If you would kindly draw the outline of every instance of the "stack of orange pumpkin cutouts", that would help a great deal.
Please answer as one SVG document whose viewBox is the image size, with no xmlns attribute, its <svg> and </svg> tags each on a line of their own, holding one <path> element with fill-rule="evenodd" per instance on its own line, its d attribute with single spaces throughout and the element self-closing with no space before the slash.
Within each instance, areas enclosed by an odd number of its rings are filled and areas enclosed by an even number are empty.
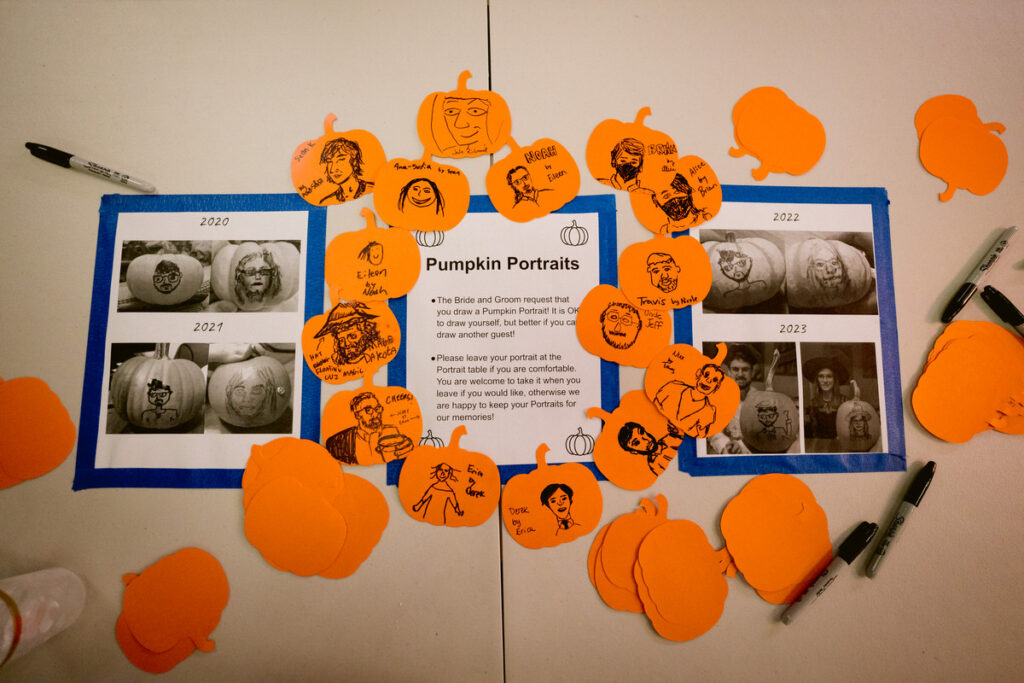
<svg viewBox="0 0 1024 683">
<path fill-rule="evenodd" d="M 34 377 L 22 377 L 5 381 L 0 378 L 0 489 L 11 487 L 23 481 L 43 475 L 60 465 L 69 454 L 75 443 L 76 431 L 66 408 L 45 382 Z"/>
<path fill-rule="evenodd" d="M 196 548 L 185 548 L 163 558 L 139 574 L 124 574 L 125 588 L 121 612 L 115 626 L 116 638 L 124 654 L 136 667 L 151 673 L 167 672 L 198 649 L 208 653 L 214 649 L 214 642 L 207 637 L 218 624 L 229 597 L 228 580 L 219 562 L 207 552 Z"/>
<path fill-rule="evenodd" d="M 687 520 L 668 518 L 668 502 L 662 495 L 642 500 L 639 509 L 611 521 L 596 534 L 588 558 L 588 575 L 603 601 L 613 609 L 645 614 L 658 634 L 673 641 L 689 641 L 712 629 L 723 612 L 729 588 L 725 576 L 734 577 L 738 570 L 763 599 L 776 605 L 794 601 L 816 574 L 832 559 L 826 516 L 805 484 L 788 474 L 766 474 L 752 479 L 722 512 L 721 530 L 727 545 L 716 552 L 699 526 Z"/>
<path fill-rule="evenodd" d="M 764 180 L 770 172 L 797 175 L 805 173 L 814 166 L 823 154 L 826 142 L 825 128 L 817 118 L 791 100 L 783 91 L 777 88 L 765 86 L 752 89 L 741 97 L 734 106 L 732 116 L 737 147 L 729 149 L 729 155 L 738 158 L 749 154 L 762 163 L 750 172 L 756 181 Z"/>
<path fill-rule="evenodd" d="M 912 405 L 919 422 L 933 435 L 950 442 L 966 442 L 976 434 L 991 429 L 1010 434 L 1024 434 L 1024 341 L 1004 327 L 990 322 L 970 321 L 953 321 L 936 340 L 912 395 Z"/>
<path fill-rule="evenodd" d="M 242 479 L 245 535 L 269 564 L 280 570 L 303 576 L 319 575 L 325 578 L 344 578 L 355 572 L 376 546 L 389 520 L 388 506 L 381 492 L 367 480 L 343 471 L 336 460 L 320 445 L 315 442 L 283 436 L 264 445 L 254 445 Z"/>
</svg>

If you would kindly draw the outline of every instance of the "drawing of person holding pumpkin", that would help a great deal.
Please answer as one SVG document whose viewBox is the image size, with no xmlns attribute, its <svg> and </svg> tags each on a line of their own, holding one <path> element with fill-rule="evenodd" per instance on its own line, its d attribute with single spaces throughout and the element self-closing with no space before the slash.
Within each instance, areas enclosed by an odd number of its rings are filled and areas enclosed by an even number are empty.
<svg viewBox="0 0 1024 683">
<path fill-rule="evenodd" d="M 362 168 L 362 151 L 357 143 L 341 136 L 327 142 L 321 153 L 320 162 L 324 167 L 325 179 L 338 188 L 318 201 L 321 205 L 329 201 L 344 202 L 361 196 L 372 191 L 374 184 L 361 178 Z"/>
<path fill-rule="evenodd" d="M 572 510 L 573 490 L 567 484 L 557 483 L 551 483 L 544 488 L 540 495 L 541 503 L 550 510 L 555 517 L 557 522 L 556 535 L 580 524 L 572 518 Z"/>
<path fill-rule="evenodd" d="M 340 431 L 327 439 L 325 446 L 331 455 L 341 463 L 366 465 L 384 463 L 403 456 L 413 449 L 413 442 L 395 426 L 383 423 L 383 408 L 375 394 L 371 392 L 361 392 L 351 399 L 349 406 L 357 424 Z"/>
</svg>

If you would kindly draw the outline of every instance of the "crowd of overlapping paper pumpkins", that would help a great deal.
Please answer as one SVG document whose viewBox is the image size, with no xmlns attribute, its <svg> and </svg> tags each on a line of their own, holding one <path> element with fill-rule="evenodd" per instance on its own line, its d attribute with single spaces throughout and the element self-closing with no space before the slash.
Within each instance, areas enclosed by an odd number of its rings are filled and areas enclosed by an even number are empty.
<svg viewBox="0 0 1024 683">
<path fill-rule="evenodd" d="M 564 145 L 546 138 L 522 148 L 512 139 L 509 107 L 496 92 L 469 89 L 464 71 L 455 90 L 428 95 L 416 122 L 424 150 L 421 159 L 387 159 L 375 137 L 365 130 L 333 131 L 335 117 L 327 116 L 324 135 L 299 146 L 292 158 L 292 176 L 297 192 L 311 204 L 333 204 L 372 193 L 377 214 L 389 227 L 378 227 L 372 211 L 363 209 L 367 227 L 341 234 L 327 247 L 325 272 L 332 310 L 308 320 L 301 337 L 308 366 L 332 384 L 363 379 L 363 387 L 333 395 L 322 419 L 324 438 L 356 423 L 350 403 L 356 394 L 373 394 L 381 405 L 400 395 L 408 417 L 389 457 L 405 457 L 397 493 L 403 509 L 416 520 L 453 527 L 483 524 L 502 502 L 502 518 L 511 537 L 527 548 L 544 548 L 575 540 L 597 528 L 603 513 L 601 490 L 591 470 L 578 463 L 547 465 L 545 444 L 536 444 L 537 469 L 511 478 L 502 489 L 497 466 L 487 455 L 459 447 L 467 428 L 458 426 L 446 444 L 431 432 L 424 436 L 415 397 L 401 387 L 374 387 L 371 377 L 390 357 L 335 360 L 318 348 L 334 317 L 355 312 L 373 317 L 398 346 L 399 329 L 386 301 L 412 290 L 420 270 L 419 246 L 434 246 L 465 217 L 470 201 L 468 180 L 459 168 L 434 161 L 434 157 L 461 158 L 511 150 L 489 168 L 485 182 L 492 205 L 508 219 L 521 222 L 544 216 L 571 201 L 580 189 L 579 169 Z M 644 107 L 633 121 L 603 120 L 589 137 L 585 161 L 595 180 L 628 194 L 636 218 L 656 236 L 625 248 L 619 263 L 620 288 L 600 284 L 580 303 L 576 326 L 582 347 L 606 360 L 648 369 L 643 390 L 627 392 L 613 414 L 593 407 L 586 414 L 605 423 L 597 440 L 580 432 L 566 440 L 569 452 L 590 455 L 611 483 L 637 492 L 653 485 L 675 450 L 658 463 L 628 453 L 616 437 L 627 424 L 653 425 L 676 438 L 710 436 L 726 426 L 739 405 L 739 387 L 720 370 L 725 345 L 710 359 L 688 344 L 671 345 L 671 310 L 703 300 L 712 288 L 709 250 L 728 247 L 770 271 L 773 261 L 742 241 L 701 244 L 689 236 L 669 237 L 713 219 L 722 202 L 722 189 L 714 170 L 699 156 L 679 156 L 672 137 L 643 123 L 652 112 Z M 690 640 L 711 628 L 722 614 L 729 577 L 739 571 L 767 602 L 792 602 L 805 581 L 832 556 L 826 516 L 805 484 L 785 474 L 757 476 L 726 506 L 720 524 L 726 547 L 716 551 L 695 523 L 668 517 L 668 501 L 660 495 L 605 525 L 593 538 L 587 572 L 602 599 L 614 609 L 645 613 L 658 633 L 672 640 Z M 254 446 L 241 483 L 246 536 L 271 566 L 300 575 L 340 579 L 355 572 L 381 538 L 391 514 L 385 496 L 368 481 L 342 469 L 331 453 L 318 443 L 287 437 Z M 197 649 L 212 650 L 208 637 L 228 600 L 227 580 L 216 560 L 204 551 L 186 548 L 164 558 L 139 575 L 125 575 L 124 611 L 115 631 L 123 651 L 134 664 L 150 672 L 166 671 Z M 1024 346 L 979 322 L 938 339 L 913 401 L 926 427 L 942 412 L 938 436 L 960 441 L 987 427 L 1022 433 Z M 948 182 L 943 202 L 959 187 L 983 195 L 998 186 L 1007 165 L 1000 124 L 982 124 L 970 100 L 949 94 L 925 102 L 915 120 L 925 169 Z M 43 474 L 57 466 L 74 447 L 75 429 L 60 401 L 39 379 L 21 378 L 0 383 L 0 489 Z M 751 172 L 757 181 L 772 173 L 802 174 L 814 166 L 825 149 L 825 129 L 818 120 L 776 88 L 763 87 L 747 92 L 733 108 L 736 144 L 731 156 L 752 155 L 762 164 Z M 938 399 L 961 370 L 960 360 L 990 337 L 997 338 L 1016 373 L 985 366 L 982 372 L 1000 374 L 999 394 L 976 405 L 969 421 L 945 414 Z M 681 287 L 668 296 L 647 275 L 651 254 L 669 254 L 686 269 Z M 600 319 L 604 311 L 639 315 L 644 323 L 627 345 L 608 340 Z M 660 388 L 675 382 L 695 391 L 692 413 L 655 399 Z M 587 238 L 575 225 L 561 229 L 573 244 Z M 345 166 L 349 176 L 324 174 L 328 162 Z M 367 267 L 382 255 L 387 251 L 388 268 Z M 927 368 L 944 374 L 936 382 Z"/>
</svg>

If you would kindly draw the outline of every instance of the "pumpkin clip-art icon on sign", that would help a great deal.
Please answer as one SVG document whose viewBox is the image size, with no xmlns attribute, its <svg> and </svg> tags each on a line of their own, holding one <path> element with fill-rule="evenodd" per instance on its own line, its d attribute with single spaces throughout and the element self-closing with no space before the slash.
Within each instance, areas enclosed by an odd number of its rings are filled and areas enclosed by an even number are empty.
<svg viewBox="0 0 1024 683">
<path fill-rule="evenodd" d="M 423 101 L 417 116 L 417 133 L 426 151 L 437 157 L 450 158 L 474 157 L 494 153 L 505 145 L 511 130 L 511 120 L 508 105 L 500 95 L 488 90 L 469 90 L 466 85 L 472 74 L 467 69 L 459 75 L 457 88 L 451 91 L 430 93 Z"/>
</svg>

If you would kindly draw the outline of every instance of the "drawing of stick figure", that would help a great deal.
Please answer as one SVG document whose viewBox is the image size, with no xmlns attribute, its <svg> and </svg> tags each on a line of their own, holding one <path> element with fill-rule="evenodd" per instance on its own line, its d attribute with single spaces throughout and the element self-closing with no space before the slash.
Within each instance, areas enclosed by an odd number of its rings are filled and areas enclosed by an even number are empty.
<svg viewBox="0 0 1024 683">
<path fill-rule="evenodd" d="M 455 470 L 446 463 L 442 462 L 431 469 L 430 478 L 436 480 L 425 491 L 418 502 L 411 507 L 414 512 L 421 512 L 421 516 L 425 521 L 436 496 L 438 500 L 438 505 L 434 505 L 432 516 L 435 520 L 440 519 L 440 523 L 444 525 L 447 521 L 447 510 L 449 505 L 458 516 L 462 516 L 464 512 L 459 505 L 456 494 L 450 483 L 459 481 L 454 475 Z"/>
</svg>

